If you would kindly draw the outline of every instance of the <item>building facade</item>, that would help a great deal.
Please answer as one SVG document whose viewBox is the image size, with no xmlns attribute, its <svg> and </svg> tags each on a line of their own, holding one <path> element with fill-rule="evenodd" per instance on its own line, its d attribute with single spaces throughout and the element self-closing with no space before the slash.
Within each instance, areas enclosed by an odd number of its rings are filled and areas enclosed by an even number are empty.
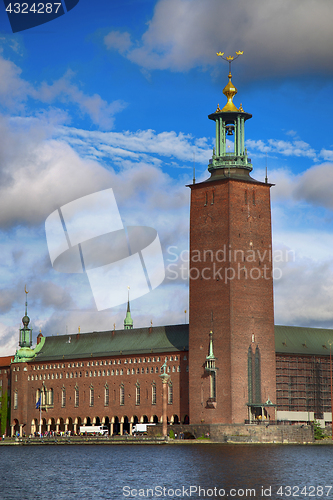
<svg viewBox="0 0 333 500">
<path fill-rule="evenodd" d="M 234 104 L 233 99 L 237 92 L 229 74 L 229 81 L 223 91 L 227 98 L 227 104 L 208 116 L 215 123 L 216 143 L 208 168 L 210 176 L 205 182 L 191 184 L 190 231 L 190 301 L 189 324 L 158 327 L 134 328 L 128 300 L 124 329 L 101 332 L 77 333 L 53 337 L 38 335 L 36 347 L 32 349 L 32 332 L 26 306 L 19 335 L 19 348 L 14 357 L 0 358 L 0 374 L 1 432 L 24 435 L 49 431 L 78 433 L 82 425 L 103 424 L 109 426 L 110 434 L 129 434 L 137 422 L 163 423 L 162 379 L 163 367 L 169 377 L 167 384 L 167 420 L 169 424 L 225 424 L 252 423 L 260 419 L 308 422 L 316 418 L 324 425 L 331 422 L 331 368 L 330 345 L 333 340 L 333 330 L 279 326 L 274 326 L 270 192 L 271 184 L 251 178 L 252 165 L 245 147 L 245 123 L 253 116 Z"/>
</svg>

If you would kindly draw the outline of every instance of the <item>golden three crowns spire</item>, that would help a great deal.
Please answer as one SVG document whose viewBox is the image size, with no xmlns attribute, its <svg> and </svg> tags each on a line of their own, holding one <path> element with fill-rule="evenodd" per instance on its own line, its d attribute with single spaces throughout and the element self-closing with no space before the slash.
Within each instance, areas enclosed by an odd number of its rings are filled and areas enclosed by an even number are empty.
<svg viewBox="0 0 333 500">
<path fill-rule="evenodd" d="M 217 113 L 218 112 L 242 111 L 242 109 L 238 109 L 233 102 L 233 98 L 237 93 L 237 89 L 233 84 L 231 80 L 232 76 L 231 71 L 231 65 L 232 61 L 236 60 L 240 55 L 243 55 L 243 51 L 236 51 L 236 56 L 229 56 L 223 57 L 225 52 L 219 52 L 215 54 L 229 63 L 229 76 L 228 74 L 229 82 L 223 90 L 224 95 L 226 95 L 227 99 L 227 103 L 221 111 L 218 105 Z"/>
</svg>

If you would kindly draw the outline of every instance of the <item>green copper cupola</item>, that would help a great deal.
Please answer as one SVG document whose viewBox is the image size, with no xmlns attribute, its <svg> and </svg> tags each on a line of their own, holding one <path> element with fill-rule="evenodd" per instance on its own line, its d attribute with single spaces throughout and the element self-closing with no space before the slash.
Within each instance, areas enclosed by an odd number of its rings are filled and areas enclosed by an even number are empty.
<svg viewBox="0 0 333 500">
<path fill-rule="evenodd" d="M 25 287 L 26 298 L 25 307 L 25 314 L 22 319 L 23 327 L 19 331 L 19 343 L 20 349 L 16 353 L 14 358 L 14 362 L 27 362 L 33 359 L 35 355 L 35 350 L 31 349 L 32 343 L 32 329 L 29 328 L 30 319 L 27 313 L 27 296 L 28 292 Z"/>
<path fill-rule="evenodd" d="M 223 90 L 223 94 L 227 97 L 227 102 L 221 110 L 218 104 L 216 111 L 207 117 L 215 122 L 216 132 L 216 146 L 213 151 L 213 155 L 209 162 L 208 169 L 212 177 L 248 177 L 252 169 L 251 161 L 247 155 L 247 151 L 245 147 L 245 121 L 251 118 L 252 114 L 246 113 L 243 109 L 241 104 L 238 109 L 233 102 L 233 98 L 237 93 L 237 89 L 232 82 L 231 65 L 232 61 L 238 58 L 244 52 L 238 51 L 235 56 L 221 57 L 225 54 L 221 52 L 216 54 L 229 62 L 229 81 Z"/>
<path fill-rule="evenodd" d="M 124 329 L 133 329 L 133 321 L 131 317 L 130 307 L 129 296 L 129 290 L 128 292 L 128 298 L 127 311 L 126 316 L 124 322 Z"/>
<path fill-rule="evenodd" d="M 30 318 L 27 314 L 27 296 L 28 292 L 25 287 L 26 298 L 25 307 L 25 314 L 23 318 L 22 319 L 23 326 L 24 327 L 19 330 L 19 346 L 23 348 L 24 347 L 28 347 L 30 348 L 32 344 L 32 330 L 28 326 L 30 322 Z"/>
</svg>

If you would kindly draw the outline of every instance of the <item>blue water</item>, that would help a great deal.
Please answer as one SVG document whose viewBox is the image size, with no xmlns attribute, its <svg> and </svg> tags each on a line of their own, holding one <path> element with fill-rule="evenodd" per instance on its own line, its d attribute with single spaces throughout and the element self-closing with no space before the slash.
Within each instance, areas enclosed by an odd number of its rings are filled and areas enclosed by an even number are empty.
<svg viewBox="0 0 333 500">
<path fill-rule="evenodd" d="M 205 444 L 184 446 L 116 445 L 64 445 L 60 446 L 0 447 L 1 474 L 0 479 L 0 500 L 122 500 L 129 498 L 203 499 L 208 498 L 268 498 L 276 500 L 325 498 L 333 500 L 333 446 L 237 445 L 218 445 Z"/>
</svg>

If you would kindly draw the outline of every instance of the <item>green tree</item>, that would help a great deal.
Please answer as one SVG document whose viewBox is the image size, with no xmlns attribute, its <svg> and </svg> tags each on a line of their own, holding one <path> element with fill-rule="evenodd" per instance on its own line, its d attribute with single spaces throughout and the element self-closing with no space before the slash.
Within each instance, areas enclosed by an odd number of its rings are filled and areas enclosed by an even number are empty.
<svg viewBox="0 0 333 500">
<path fill-rule="evenodd" d="M 0 413 L 0 418 L 1 426 L 0 431 L 1 435 L 5 434 L 6 432 L 7 427 L 9 419 L 8 396 L 8 392 L 6 389 L 0 399 L 1 404 Z"/>
</svg>

